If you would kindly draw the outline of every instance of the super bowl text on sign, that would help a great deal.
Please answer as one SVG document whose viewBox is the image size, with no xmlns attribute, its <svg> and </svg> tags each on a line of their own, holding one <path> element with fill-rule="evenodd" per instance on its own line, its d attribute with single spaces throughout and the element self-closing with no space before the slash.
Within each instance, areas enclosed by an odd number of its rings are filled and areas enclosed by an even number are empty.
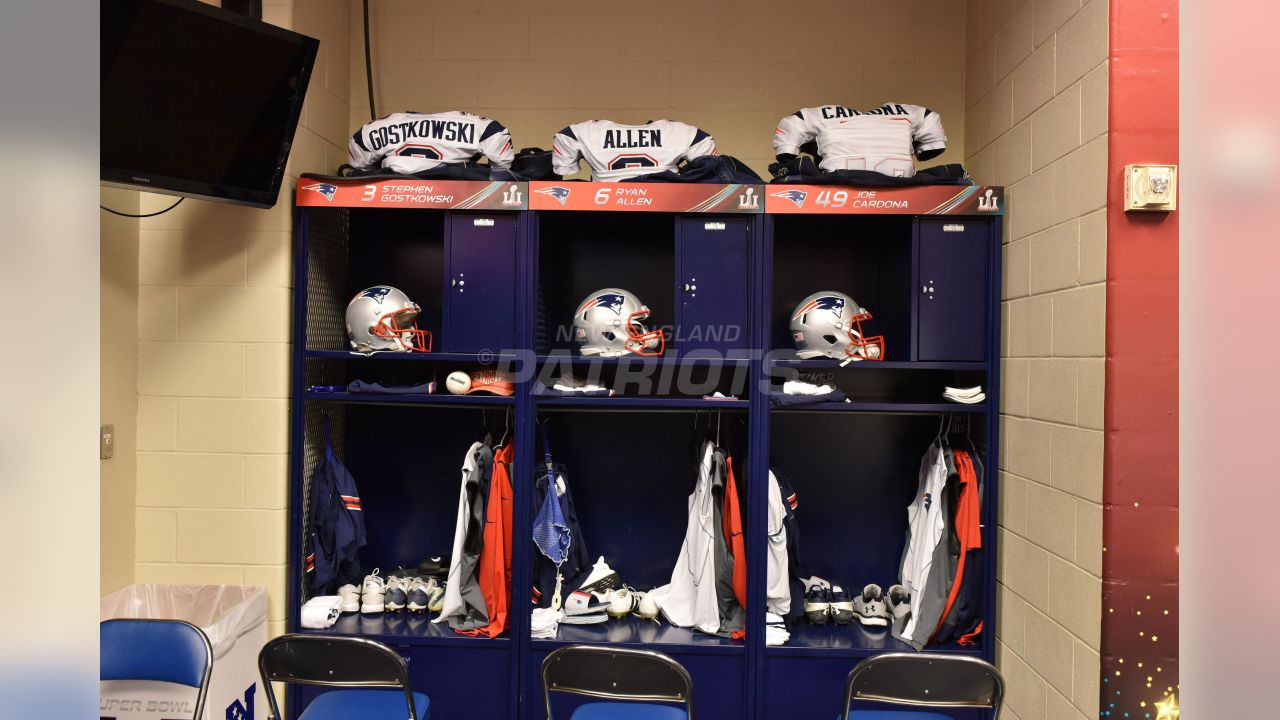
<svg viewBox="0 0 1280 720">
<path fill-rule="evenodd" d="M 759 200 L 764 195 L 762 186 L 738 184 L 728 184 L 609 182 L 576 182 L 570 183 L 530 182 L 529 210 L 614 211 L 740 213 L 762 213 L 764 204 Z"/>
<path fill-rule="evenodd" d="M 808 185 L 780 186 L 770 185 L 766 197 L 766 212 L 772 214 L 901 214 L 930 215 L 1000 215 L 1004 213 L 1003 188 L 966 185 L 940 185 L 892 188 L 827 185 Z"/>
<path fill-rule="evenodd" d="M 303 176 L 298 180 L 296 204 L 302 207 L 350 207 L 521 210 L 527 209 L 528 186 L 524 182 L 496 181 L 420 180 L 412 178 L 382 179 L 378 180 L 351 178 L 325 178 L 314 176 Z"/>
</svg>

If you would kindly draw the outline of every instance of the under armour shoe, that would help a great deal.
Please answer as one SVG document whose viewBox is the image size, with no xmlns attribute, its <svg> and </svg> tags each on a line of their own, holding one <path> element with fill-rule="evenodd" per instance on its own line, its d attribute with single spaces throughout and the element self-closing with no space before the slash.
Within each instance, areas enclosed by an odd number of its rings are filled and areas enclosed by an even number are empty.
<svg viewBox="0 0 1280 720">
<path fill-rule="evenodd" d="M 343 613 L 355 613 L 359 611 L 360 607 L 360 593 L 358 588 L 352 584 L 345 584 L 338 588 L 338 594 L 340 601 L 340 611 Z"/>
<path fill-rule="evenodd" d="M 804 595 L 804 609 L 806 617 L 813 625 L 825 625 L 832 613 L 831 600 L 831 590 L 826 584 L 814 583 Z"/>
<path fill-rule="evenodd" d="M 890 587 L 887 593 L 887 606 L 892 616 L 895 620 L 903 618 L 911 613 L 910 595 L 904 586 L 896 584 Z"/>
<path fill-rule="evenodd" d="M 890 616 L 881 588 L 875 584 L 867 584 L 862 593 L 854 602 L 854 610 L 858 617 L 860 623 L 867 626 L 883 627 L 888 625 Z"/>
<path fill-rule="evenodd" d="M 854 604 L 847 591 L 841 586 L 837 585 L 833 585 L 831 589 L 831 613 L 832 617 L 837 624 L 844 625 L 850 624 L 853 620 L 854 614 Z"/>
<path fill-rule="evenodd" d="M 607 591 L 617 588 L 622 584 L 619 575 L 608 565 L 602 555 L 594 565 L 577 590 L 590 593 L 599 597 L 603 597 Z"/>
<path fill-rule="evenodd" d="M 394 613 L 402 612 L 406 606 L 410 578 L 393 575 L 387 581 L 385 589 L 384 606 L 386 611 Z"/>
<path fill-rule="evenodd" d="M 419 613 L 425 612 L 428 608 L 432 591 L 437 587 L 435 578 L 425 580 L 415 577 L 407 580 L 407 607 L 410 612 Z"/>
<path fill-rule="evenodd" d="M 379 575 L 380 570 L 375 568 L 365 579 L 362 585 L 361 596 L 360 612 L 364 614 L 372 614 L 384 612 L 387 587 L 386 579 Z"/>
</svg>

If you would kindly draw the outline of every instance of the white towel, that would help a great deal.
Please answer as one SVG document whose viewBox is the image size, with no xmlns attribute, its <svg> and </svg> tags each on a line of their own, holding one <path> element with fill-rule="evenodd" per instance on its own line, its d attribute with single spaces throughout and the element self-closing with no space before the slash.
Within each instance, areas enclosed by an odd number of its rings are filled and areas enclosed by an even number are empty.
<svg viewBox="0 0 1280 720">
<path fill-rule="evenodd" d="M 532 611 L 531 622 L 531 637 L 544 639 L 557 637 L 558 625 L 563 616 L 560 611 L 549 608 L 536 608 Z"/>
<path fill-rule="evenodd" d="M 340 614 L 340 596 L 316 596 L 307 601 L 301 608 L 300 621 L 302 627 L 312 629 L 328 629 L 334 625 Z"/>
</svg>

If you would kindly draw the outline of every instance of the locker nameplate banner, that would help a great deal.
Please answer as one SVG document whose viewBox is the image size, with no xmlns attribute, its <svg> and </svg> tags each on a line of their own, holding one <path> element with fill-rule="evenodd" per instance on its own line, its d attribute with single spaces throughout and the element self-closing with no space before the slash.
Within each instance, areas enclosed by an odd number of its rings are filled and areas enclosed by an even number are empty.
<svg viewBox="0 0 1280 720">
<path fill-rule="evenodd" d="M 529 210 L 614 211 L 677 212 L 682 213 L 738 213 L 757 214 L 763 212 L 763 186 L 739 184 L 564 182 L 529 182 Z"/>
<path fill-rule="evenodd" d="M 768 214 L 860 214 L 864 215 L 887 214 L 929 215 L 1004 215 L 1004 187 L 942 185 L 892 188 L 823 185 L 770 185 L 765 188 L 765 207 Z"/>
<path fill-rule="evenodd" d="M 352 207 L 509 210 L 515 211 L 528 209 L 528 184 L 523 182 L 494 181 L 421 180 L 416 178 L 370 179 L 303 176 L 297 182 L 296 205 L 302 207 Z"/>
</svg>

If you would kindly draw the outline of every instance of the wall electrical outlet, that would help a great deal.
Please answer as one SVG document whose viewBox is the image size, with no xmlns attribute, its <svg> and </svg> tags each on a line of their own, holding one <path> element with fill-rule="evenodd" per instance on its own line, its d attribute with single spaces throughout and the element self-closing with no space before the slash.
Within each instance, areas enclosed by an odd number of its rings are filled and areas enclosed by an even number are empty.
<svg viewBox="0 0 1280 720">
<path fill-rule="evenodd" d="M 114 454 L 114 426 L 110 424 L 100 426 L 100 459 L 111 459 Z"/>
<path fill-rule="evenodd" d="M 1129 164 L 1125 168 L 1125 211 L 1151 211 L 1168 212 L 1176 210 L 1177 188 L 1177 165 L 1168 165 Z"/>
</svg>

